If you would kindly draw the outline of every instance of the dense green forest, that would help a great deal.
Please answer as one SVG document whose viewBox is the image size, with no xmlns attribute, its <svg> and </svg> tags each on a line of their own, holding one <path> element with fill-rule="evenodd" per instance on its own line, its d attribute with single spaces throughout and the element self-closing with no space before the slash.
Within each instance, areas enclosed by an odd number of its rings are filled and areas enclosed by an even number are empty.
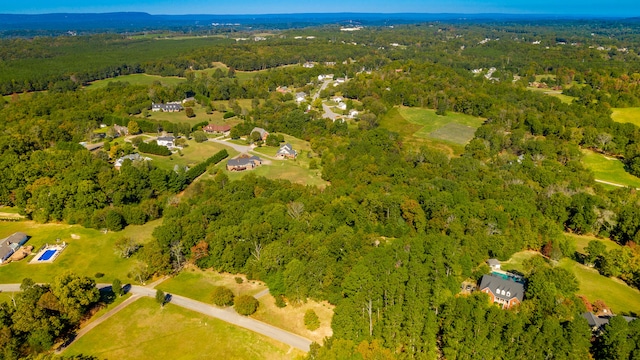
<svg viewBox="0 0 640 360">
<path fill-rule="evenodd" d="M 628 23 L 622 29 L 607 23 L 568 22 L 559 24 L 429 24 L 368 28 L 347 34 L 331 27 L 306 30 L 315 40 L 295 40 L 300 30 L 285 31 L 263 42 L 239 43 L 231 39 L 135 40 L 117 35 L 0 40 L 0 92 L 10 95 L 0 109 L 0 205 L 15 206 L 29 218 L 39 222 L 59 221 L 115 230 L 161 217 L 165 219 L 136 257 L 146 264 L 142 277 L 178 271 L 185 258 L 204 268 L 237 273 L 265 281 L 274 296 L 284 296 L 291 305 L 314 298 L 336 304 L 332 338 L 309 352 L 310 359 L 385 358 L 494 358 L 632 359 L 640 356 L 640 323 L 613 318 L 600 337 L 594 338 L 582 314 L 587 306 L 577 295 L 577 280 L 571 272 L 549 265 L 565 256 L 595 266 L 598 271 L 640 289 L 640 253 L 635 245 L 640 238 L 640 193 L 628 187 L 609 191 L 596 183 L 593 174 L 580 163 L 582 147 L 623 159 L 629 173 L 640 175 L 640 128 L 611 120 L 611 108 L 640 105 L 640 28 Z M 209 170 L 210 178 L 194 180 L 228 155 L 221 152 L 188 171 L 165 171 L 149 163 L 126 163 L 117 171 L 111 164 L 115 158 L 135 151 L 134 145 L 113 145 L 93 153 L 75 144 L 89 140 L 101 124 L 127 126 L 133 118 L 141 132 L 169 131 L 189 138 L 194 126 L 145 120 L 152 102 L 173 101 L 193 96 L 201 107 L 214 111 L 216 100 L 230 100 L 234 114 L 243 114 L 234 134 L 247 136 L 255 126 L 307 140 L 321 158 L 322 178 L 330 183 L 324 190 L 250 175 L 232 182 L 223 170 Z M 444 116 L 454 111 L 487 119 L 460 155 L 425 143 L 417 144 L 380 125 L 398 106 L 431 108 Z M 505 260 L 521 250 L 540 250 L 549 261 L 538 256 L 526 264 L 528 281 L 525 301 L 515 309 L 503 310 L 489 304 L 486 295 L 457 296 L 462 280 L 477 280 L 489 270 L 483 264 L 489 257 Z M 321 98 L 340 94 L 365 113 L 361 118 L 348 123 L 323 119 L 320 112 L 275 91 L 281 85 L 309 92 L 317 76 L 328 72 L 350 80 L 322 91 Z M 76 323 L 63 323 L 46 334 L 17 328 L 7 306 L 0 309 L 0 330 L 17 344 L 27 342 L 34 352 L 45 348 Z M 140 72 L 151 74 L 185 76 L 184 84 L 141 86 L 115 81 L 101 89 L 81 88 L 89 81 Z M 586 260 L 580 257 L 565 232 L 610 238 L 624 246 L 607 252 L 594 243 Z M 538 75 L 575 99 L 570 104 L 527 88 Z M 265 70 L 241 82 L 234 70 Z M 23 297 L 44 297 L 49 288 L 36 286 Z M 215 62 L 224 62 L 231 70 L 202 73 Z M 492 76 L 475 75 L 472 69 L 496 67 Z M 242 108 L 234 100 L 251 99 L 252 108 Z M 308 61 L 318 62 L 315 67 L 285 66 Z M 15 349 L 2 355 L 9 360 L 18 353 Z"/>
</svg>

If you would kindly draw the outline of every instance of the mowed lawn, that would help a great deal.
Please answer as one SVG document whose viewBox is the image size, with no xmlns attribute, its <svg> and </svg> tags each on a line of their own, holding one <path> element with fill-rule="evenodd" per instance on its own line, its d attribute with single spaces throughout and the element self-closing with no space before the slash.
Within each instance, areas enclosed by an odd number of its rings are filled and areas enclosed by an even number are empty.
<svg viewBox="0 0 640 360">
<path fill-rule="evenodd" d="M 153 229 L 161 224 L 161 219 L 139 226 L 130 226 L 119 232 L 109 232 L 104 234 L 97 230 L 84 228 L 78 225 L 52 224 L 39 224 L 32 221 L 6 222 L 0 222 L 0 239 L 18 231 L 22 231 L 31 237 L 26 244 L 34 246 L 34 251 L 38 250 L 42 245 L 56 243 L 57 238 L 69 244 L 53 263 L 29 264 L 33 256 L 28 257 L 18 262 L 14 262 L 0 266 L 0 283 L 20 283 L 23 279 L 28 277 L 37 282 L 50 282 L 59 274 L 71 270 L 77 274 L 94 278 L 96 273 L 103 273 L 104 277 L 98 278 L 96 282 L 110 282 L 115 278 L 119 278 L 122 282 L 127 282 L 127 275 L 135 260 L 121 258 L 115 254 L 113 245 L 116 240 L 122 237 L 130 237 L 142 242 L 151 239 Z M 71 234 L 79 235 L 80 239 L 72 239 Z"/>
<path fill-rule="evenodd" d="M 164 85 L 176 85 L 182 83 L 186 81 L 186 79 L 181 77 L 165 77 L 156 75 L 140 74 L 131 74 L 129 75 L 124 75 L 113 78 L 104 79 L 95 81 L 90 83 L 86 88 L 89 89 L 97 89 L 104 88 L 108 86 L 109 82 L 113 82 L 117 81 L 130 83 L 132 85 L 143 85 L 147 86 L 152 84 L 157 81 Z"/>
<path fill-rule="evenodd" d="M 153 164 L 160 168 L 167 170 L 174 170 L 175 165 L 192 167 L 212 156 L 223 149 L 227 149 L 230 158 L 238 154 L 237 151 L 234 150 L 221 144 L 209 141 L 200 143 L 198 143 L 193 140 L 188 140 L 187 143 L 188 146 L 183 148 L 179 153 L 175 153 L 169 156 L 163 156 L 148 154 L 142 154 L 143 156 L 151 158 Z M 226 164 L 226 159 L 221 162 Z"/>
<path fill-rule="evenodd" d="M 635 125 L 640 127 L 640 107 L 634 107 L 630 108 L 612 108 L 612 113 L 611 118 L 615 121 L 621 123 L 631 123 Z"/>
<path fill-rule="evenodd" d="M 563 103 L 570 104 L 577 98 L 570 96 L 562 94 L 562 91 L 558 90 L 547 89 L 543 88 L 527 87 L 527 89 L 532 91 L 539 92 L 543 93 L 550 96 L 560 99 Z"/>
<path fill-rule="evenodd" d="M 290 143 L 298 153 L 297 159 L 289 159 L 281 160 L 271 159 L 266 156 L 274 157 L 279 147 L 262 146 L 254 149 L 251 155 L 264 156 L 262 165 L 250 170 L 240 171 L 226 171 L 227 160 L 223 161 L 215 167 L 224 170 L 230 180 L 235 180 L 240 179 L 249 174 L 253 174 L 271 179 L 280 179 L 303 185 L 307 185 L 325 188 L 329 183 L 321 178 L 320 157 L 312 151 L 309 142 L 282 133 L 286 143 Z M 309 169 L 309 165 L 312 159 L 316 160 L 319 169 Z M 246 141 L 232 141 L 242 145 L 246 145 Z M 230 158 L 235 156 L 230 153 Z"/>
<path fill-rule="evenodd" d="M 607 251 L 611 251 L 620 247 L 620 245 L 613 241 L 609 239 L 601 239 L 594 236 L 584 235 L 571 234 L 565 233 L 565 235 L 573 240 L 576 246 L 576 250 L 581 253 L 584 253 L 584 249 L 587 247 L 589 242 L 593 240 L 597 240 L 601 242 L 605 245 Z"/>
<path fill-rule="evenodd" d="M 564 258 L 557 265 L 566 269 L 574 274 L 578 280 L 579 286 L 578 295 L 583 295 L 592 303 L 599 299 L 603 301 L 616 313 L 628 313 L 633 312 L 640 315 L 640 291 L 628 286 L 618 279 L 605 277 L 599 274 L 595 269 L 587 267 L 568 258 Z M 506 270 L 513 270 L 522 271 L 522 265 L 523 261 L 534 256 L 541 256 L 538 252 L 532 251 L 524 251 L 514 254 L 510 260 L 502 264 L 502 268 Z"/>
<path fill-rule="evenodd" d="M 419 130 L 414 133 L 415 136 L 422 137 L 428 137 L 446 141 L 461 145 L 468 143 L 474 136 L 476 129 L 484 123 L 484 119 L 460 113 L 448 112 L 443 116 L 436 114 L 435 110 L 420 108 L 400 107 L 398 110 L 403 117 L 410 123 L 422 126 Z"/>
<path fill-rule="evenodd" d="M 583 295 L 592 303 L 596 300 L 600 299 L 604 301 L 606 305 L 610 307 L 614 313 L 623 314 L 632 312 L 636 314 L 640 314 L 640 291 L 629 286 L 618 279 L 610 278 L 600 275 L 596 269 L 590 268 L 566 258 L 560 261 L 559 266 L 573 272 L 579 283 L 579 289 L 578 294 Z"/>
<path fill-rule="evenodd" d="M 437 116 L 433 110 L 418 108 L 397 107 L 392 109 L 378 121 L 380 126 L 401 135 L 404 143 L 413 148 L 418 148 L 424 145 L 428 145 L 453 155 L 462 153 L 467 142 L 473 138 L 476 130 L 484 120 L 470 116 L 448 112 L 446 116 Z"/>
<path fill-rule="evenodd" d="M 289 359 L 302 358 L 304 353 L 274 340 L 250 331 L 198 313 L 168 303 L 163 309 L 152 298 L 141 298 L 128 306 L 72 344 L 63 354 L 67 356 L 82 354 L 109 359 Z"/>
<path fill-rule="evenodd" d="M 628 173 L 624 170 L 624 166 L 620 160 L 603 155 L 589 150 L 584 149 L 582 150 L 583 156 L 582 163 L 594 173 L 595 179 L 606 181 L 622 185 L 636 188 L 640 187 L 640 178 L 634 176 Z"/>
<path fill-rule="evenodd" d="M 197 105 L 191 108 L 194 110 L 195 116 L 191 118 L 187 117 L 185 111 L 175 112 L 164 112 L 160 111 L 154 112 L 150 111 L 146 120 L 157 121 L 167 121 L 173 123 L 186 123 L 192 126 L 202 122 L 206 122 L 218 124 L 228 123 L 223 120 L 223 112 L 216 111 L 211 114 L 207 114 L 204 107 Z M 136 116 L 143 119 L 143 114 Z M 234 125 L 238 121 L 231 123 L 229 125 Z"/>
<path fill-rule="evenodd" d="M 224 286 L 232 290 L 236 296 L 245 295 L 254 295 L 267 288 L 265 284 L 259 281 L 247 280 L 245 276 L 220 273 L 209 270 L 201 270 L 194 267 L 190 267 L 185 269 L 176 276 L 161 283 L 156 287 L 168 293 L 185 296 L 206 303 L 212 303 L 211 295 L 215 287 L 220 286 Z M 244 281 L 239 284 L 235 281 L 235 277 L 241 277 Z"/>
</svg>

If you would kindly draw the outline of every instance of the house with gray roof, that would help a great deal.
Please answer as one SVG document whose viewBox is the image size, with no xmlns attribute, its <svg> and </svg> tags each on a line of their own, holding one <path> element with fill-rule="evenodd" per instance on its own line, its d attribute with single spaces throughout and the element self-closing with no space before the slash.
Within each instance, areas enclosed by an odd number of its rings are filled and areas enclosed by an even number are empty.
<svg viewBox="0 0 640 360">
<path fill-rule="evenodd" d="M 132 154 L 126 155 L 119 158 L 114 162 L 114 168 L 116 169 L 120 169 L 123 164 L 124 164 L 125 160 L 129 160 L 132 162 L 139 162 L 153 160 L 150 158 L 141 156 L 139 153 L 134 153 Z"/>
<path fill-rule="evenodd" d="M 176 138 L 173 136 L 159 136 L 161 137 L 157 137 L 156 141 L 158 145 L 168 147 L 166 148 L 171 148 L 175 147 L 175 142 Z"/>
<path fill-rule="evenodd" d="M 256 127 L 252 130 L 251 130 L 250 134 L 253 134 L 254 132 L 258 132 L 260 135 L 263 141 L 267 141 L 266 140 L 269 135 L 269 134 L 265 129 L 257 127 Z"/>
<path fill-rule="evenodd" d="M 524 288 L 523 284 L 510 280 L 505 279 L 492 273 L 491 275 L 484 275 L 480 281 L 479 290 L 488 294 L 492 302 L 498 304 L 504 309 L 510 308 L 522 302 L 524 297 Z"/>
<path fill-rule="evenodd" d="M 0 264 L 4 263 L 15 251 L 27 241 L 29 237 L 25 233 L 21 232 L 17 232 L 7 237 L 0 240 Z"/>
<path fill-rule="evenodd" d="M 296 158 L 297 156 L 297 151 L 293 149 L 291 144 L 287 143 L 287 144 L 282 145 L 276 154 L 276 158 L 285 159 L 285 158 L 290 159 Z"/>
<path fill-rule="evenodd" d="M 615 315 L 596 315 L 591 312 L 586 312 L 581 315 L 587 320 L 589 325 L 594 333 L 599 334 L 604 330 L 604 326 L 608 324 L 610 320 Z M 635 317 L 623 316 L 624 319 L 628 322 L 630 322 L 637 319 Z"/>
<path fill-rule="evenodd" d="M 492 259 L 487 260 L 487 263 L 491 270 L 500 270 L 501 266 L 501 264 L 499 260 L 495 259 L 492 258 Z"/>
<path fill-rule="evenodd" d="M 254 168 L 262 164 L 262 160 L 257 156 L 245 156 L 247 155 L 228 160 L 227 165 L 227 171 L 242 171 Z"/>
<path fill-rule="evenodd" d="M 157 112 L 157 111 L 168 112 L 178 112 L 183 110 L 183 106 L 178 102 L 173 102 L 169 103 L 152 103 L 152 111 Z"/>
</svg>

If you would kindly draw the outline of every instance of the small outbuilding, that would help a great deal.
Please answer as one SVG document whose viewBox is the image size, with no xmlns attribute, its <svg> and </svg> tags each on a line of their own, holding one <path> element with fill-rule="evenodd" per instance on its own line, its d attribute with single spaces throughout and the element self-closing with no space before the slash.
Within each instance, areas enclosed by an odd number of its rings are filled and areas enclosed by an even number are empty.
<svg viewBox="0 0 640 360">
<path fill-rule="evenodd" d="M 488 260 L 487 259 L 487 264 L 488 264 L 492 271 L 499 270 L 501 269 L 501 264 L 499 260 L 493 258 Z"/>
</svg>

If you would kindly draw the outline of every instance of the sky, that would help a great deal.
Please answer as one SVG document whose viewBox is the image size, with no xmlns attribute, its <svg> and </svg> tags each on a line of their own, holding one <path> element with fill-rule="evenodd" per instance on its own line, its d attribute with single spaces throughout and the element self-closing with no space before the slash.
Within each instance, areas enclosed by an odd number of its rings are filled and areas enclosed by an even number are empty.
<svg viewBox="0 0 640 360">
<path fill-rule="evenodd" d="M 636 17 L 640 15 L 640 1 L 636 0 L 454 0 L 327 0 L 320 1 L 298 0 L 244 0 L 240 1 L 218 0 L 87 0 L 36 0 L 20 1 L 4 0 L 5 4 L 0 9 L 0 13 L 23 14 L 35 14 L 65 12 L 81 13 L 86 12 L 110 12 L 133 11 L 154 14 L 264 14 L 364 12 L 371 13 L 464 13 L 468 14 L 481 13 L 543 14 L 578 15 Z"/>
</svg>

